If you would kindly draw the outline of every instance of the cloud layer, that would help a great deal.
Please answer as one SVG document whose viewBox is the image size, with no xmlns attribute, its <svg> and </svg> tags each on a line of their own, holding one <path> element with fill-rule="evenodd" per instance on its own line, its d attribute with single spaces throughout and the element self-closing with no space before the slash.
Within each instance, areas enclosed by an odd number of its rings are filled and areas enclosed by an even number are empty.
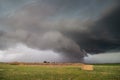
<svg viewBox="0 0 120 80">
<path fill-rule="evenodd" d="M 85 63 L 119 63 L 120 62 L 119 55 L 120 57 L 120 52 L 107 52 L 106 54 L 104 53 L 92 55 L 89 54 L 88 57 L 85 57 L 84 60 Z"/>
<path fill-rule="evenodd" d="M 63 55 L 63 54 L 59 52 L 60 53 L 50 50 L 39 50 L 30 48 L 27 46 L 21 43 L 18 43 L 16 46 L 9 48 L 6 50 L 0 50 L 0 62 L 42 62 L 46 61 L 51 62 L 81 62 L 79 58 L 79 60 L 77 59 L 71 59 L 68 57 Z"/>
<path fill-rule="evenodd" d="M 1 50 L 5 50 L 19 43 L 22 43 L 33 49 L 46 50 L 52 50 L 57 52 L 72 60 L 78 60 L 78 61 L 86 55 L 86 51 L 92 54 L 97 53 L 105 52 L 114 49 L 119 49 L 120 45 L 119 27 L 120 23 L 119 24 L 120 19 L 119 15 L 120 11 L 119 2 L 118 0 L 105 0 L 107 1 L 101 0 L 50 0 L 20 0 L 16 0 L 18 1 L 12 0 L 1 1 L 3 0 L 0 1 L 1 6 L 0 11 L 0 48 Z"/>
</svg>

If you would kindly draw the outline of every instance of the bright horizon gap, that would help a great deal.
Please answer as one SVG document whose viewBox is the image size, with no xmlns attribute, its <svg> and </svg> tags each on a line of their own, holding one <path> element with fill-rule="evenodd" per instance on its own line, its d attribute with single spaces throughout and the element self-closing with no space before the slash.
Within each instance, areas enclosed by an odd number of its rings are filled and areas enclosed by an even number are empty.
<svg viewBox="0 0 120 80">
<path fill-rule="evenodd" d="M 12 48 L 8 48 L 7 50 L 1 50 L 0 53 L 0 62 L 41 62 L 45 61 L 52 62 L 63 62 L 67 61 L 67 58 L 61 55 L 59 54 L 61 53 L 57 53 L 51 50 L 44 50 L 46 51 L 42 50 L 39 50 L 30 48 L 23 44 L 19 43 L 19 44 Z M 110 53 L 103 54 L 105 53 L 93 55 L 88 54 L 88 57 L 84 57 L 84 62 L 87 63 L 119 63 L 119 58 L 118 58 L 120 55 L 120 53 L 119 52 L 114 53 L 110 52 Z M 111 58 L 112 56 L 112 60 L 111 62 Z"/>
</svg>

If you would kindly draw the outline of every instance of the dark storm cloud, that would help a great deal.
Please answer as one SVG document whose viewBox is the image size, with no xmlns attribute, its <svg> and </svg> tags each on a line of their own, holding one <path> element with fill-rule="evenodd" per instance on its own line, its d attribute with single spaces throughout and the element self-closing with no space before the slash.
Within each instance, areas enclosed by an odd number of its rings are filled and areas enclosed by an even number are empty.
<svg viewBox="0 0 120 80">
<path fill-rule="evenodd" d="M 106 15 L 102 16 L 101 17 L 101 18 L 94 22 L 94 25 L 91 25 L 91 27 L 88 32 L 78 32 L 74 33 L 76 32 L 71 33 L 70 31 L 69 36 L 71 37 L 80 45 L 81 45 L 82 48 L 86 49 L 86 51 L 90 52 L 101 53 L 99 52 L 104 52 L 115 49 L 116 50 L 118 50 L 120 47 L 120 34 L 119 36 L 120 32 L 119 34 L 120 26 L 119 28 L 120 24 L 120 6 L 117 7 Z M 69 34 L 67 33 L 66 33 L 67 35 Z"/>
<path fill-rule="evenodd" d="M 19 42 L 21 42 L 29 46 L 29 47 L 46 50 L 48 49 L 52 49 L 52 50 L 64 53 L 63 55 L 70 57 L 70 59 L 78 59 L 84 56 L 86 53 L 83 49 L 84 49 L 89 52 L 91 51 L 94 52 L 99 52 L 104 51 L 110 49 L 115 46 L 115 47 L 120 45 L 116 42 L 119 42 L 119 35 L 115 35 L 118 33 L 114 32 L 119 29 L 116 27 L 120 24 L 117 21 L 117 17 L 114 16 L 120 14 L 115 14 L 113 13 L 118 13 L 116 8 L 118 4 L 117 5 L 117 0 L 65 0 L 33 0 L 24 0 L 20 1 L 20 0 L 18 2 L 13 0 L 2 1 L 2 3 L 5 3 L 0 10 L 2 11 L 1 15 L 7 13 L 9 5 L 10 5 L 10 13 L 0 19 L 0 31 L 1 29 L 0 38 L 0 47 L 3 48 L 14 45 Z M 115 18 L 115 22 L 113 21 L 111 22 L 108 20 L 112 19 Z M 8 5 L 7 9 L 4 5 Z M 114 25 L 115 26 L 117 26 L 113 29 L 112 29 Z M 117 25 L 116 24 L 117 22 L 119 24 Z M 15 4 L 15 6 L 11 5 Z"/>
<path fill-rule="evenodd" d="M 120 27 L 120 22 L 119 24 L 120 20 L 120 6 L 117 7 L 117 8 L 107 15 L 98 21 L 97 21 L 95 26 L 93 28 L 97 27 L 95 28 L 100 27 L 99 30 L 102 34 L 98 34 L 98 36 L 100 36 L 103 41 L 107 41 L 106 42 L 105 46 L 109 49 L 114 48 L 112 49 L 120 47 L 120 42 L 119 44 L 120 40 L 120 34 L 119 36 L 120 32 L 119 33 L 120 28 L 119 25 Z M 95 32 L 95 30 L 92 31 Z"/>
</svg>

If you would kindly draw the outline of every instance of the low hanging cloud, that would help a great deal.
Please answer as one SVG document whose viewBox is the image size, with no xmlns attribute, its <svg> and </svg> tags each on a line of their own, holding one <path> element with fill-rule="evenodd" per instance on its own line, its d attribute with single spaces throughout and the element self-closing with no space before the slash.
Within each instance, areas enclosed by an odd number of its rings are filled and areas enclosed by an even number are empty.
<svg viewBox="0 0 120 80">
<path fill-rule="evenodd" d="M 105 0 L 107 1 L 101 0 L 97 0 L 99 1 L 93 0 L 41 0 L 25 0 L 19 1 L 16 3 L 14 3 L 14 0 L 9 0 L 4 1 L 0 1 L 0 3 L 5 4 L 0 6 L 4 7 L 0 9 L 0 48 L 1 50 L 5 50 L 15 46 L 19 43 L 21 43 L 29 47 L 30 48 L 40 50 L 50 50 L 54 51 L 63 56 L 69 59 L 69 61 L 76 60 L 74 61 L 79 61 L 85 57 L 87 53 L 94 54 L 103 52 L 104 53 L 112 49 L 115 49 L 120 47 L 119 40 L 120 42 L 119 35 L 119 14 L 120 10 L 119 1 L 117 0 Z M 12 5 L 13 3 L 17 5 Z"/>
<path fill-rule="evenodd" d="M 1 50 L 0 53 L 0 62 L 41 62 L 45 61 L 54 62 L 62 62 L 67 61 L 67 58 L 63 57 L 65 56 L 60 55 L 60 53 L 55 52 L 51 50 L 45 50 L 47 51 L 41 50 L 39 50 L 30 48 L 23 44 L 20 43 L 15 46 L 16 47 L 9 48 L 6 50 Z"/>
<path fill-rule="evenodd" d="M 3 25 L 5 21 L 5 25 L 9 27 L 9 28 L 6 27 L 8 31 L 7 32 L 3 32 L 3 35 L 0 36 L 3 37 L 8 41 L 5 42 L 12 43 L 12 42 L 15 43 L 21 42 L 33 48 L 46 50 L 51 49 L 55 51 L 62 52 L 64 56 L 66 56 L 72 59 L 76 59 L 80 60 L 82 58 L 86 55 L 80 47 L 76 42 L 71 39 L 66 37 L 61 31 L 65 30 L 65 31 L 70 29 L 71 31 L 72 26 L 78 27 L 79 24 L 76 23 L 80 23 L 76 21 L 79 19 L 73 19 L 69 20 L 67 19 L 63 21 L 58 19 L 53 21 L 50 17 L 52 16 L 52 15 L 56 15 L 56 11 L 57 12 L 54 6 L 50 5 L 47 5 L 47 3 L 42 3 L 44 4 L 38 3 L 34 3 L 30 4 L 29 6 L 29 4 L 23 7 L 19 10 L 18 10 L 12 15 L 6 18 L 4 22 L 3 21 Z M 50 18 L 50 20 L 48 19 Z M 69 24 L 70 23 L 72 24 Z"/>
<path fill-rule="evenodd" d="M 80 49 L 79 45 L 75 44 L 77 43 L 63 35 L 59 32 L 56 31 L 48 32 L 45 33 L 40 35 L 27 32 L 27 33 L 23 31 L 21 34 L 21 30 L 19 34 L 19 32 L 11 32 L 8 34 L 9 33 L 4 34 L 6 33 L 2 33 L 5 35 L 0 38 L 3 39 L 4 43 L 2 44 L 7 44 L 2 46 L 3 48 L 4 46 L 3 51 L 4 49 L 5 48 L 5 50 L 7 45 L 7 47 L 9 48 L 10 46 L 14 46 L 18 43 L 21 42 L 32 48 L 36 49 L 45 50 L 52 50 L 58 52 L 62 52 L 60 53 L 68 58 L 78 60 L 78 61 L 82 59 L 80 58 L 82 58 L 87 54 L 83 51 L 85 50 Z"/>
<path fill-rule="evenodd" d="M 106 53 L 96 54 L 94 55 L 88 54 L 88 57 L 85 57 L 84 60 L 85 63 L 119 63 L 120 61 L 119 56 L 120 58 L 120 52 L 108 52 L 105 54 Z"/>
</svg>

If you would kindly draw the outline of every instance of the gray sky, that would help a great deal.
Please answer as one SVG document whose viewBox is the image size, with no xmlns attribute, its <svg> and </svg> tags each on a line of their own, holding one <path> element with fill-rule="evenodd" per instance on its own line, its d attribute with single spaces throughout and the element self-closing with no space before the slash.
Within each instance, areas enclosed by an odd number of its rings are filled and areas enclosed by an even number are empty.
<svg viewBox="0 0 120 80">
<path fill-rule="evenodd" d="M 118 17 L 120 12 L 119 1 L 117 0 L 0 0 L 0 48 L 3 52 L 18 45 L 18 43 L 21 43 L 28 47 L 28 48 L 37 50 L 42 51 L 50 50 L 54 52 L 53 53 L 57 54 L 62 55 L 61 58 L 65 58 L 62 60 L 73 62 L 71 61 L 76 61 L 76 62 L 80 61 L 85 57 L 86 53 L 95 54 L 105 53 L 111 51 L 111 50 L 119 52 L 120 48 L 120 42 L 119 44 L 120 39 L 119 32 L 119 22 L 120 18 Z M 53 59 L 52 58 L 52 57 L 46 56 L 45 58 Z M 38 55 L 42 56 L 44 55 L 40 54 Z M 120 62 L 119 58 L 117 62 Z M 32 54 L 33 56 L 36 54 Z M 56 60 L 60 61 L 59 59 Z M 3 53 L 0 54 L 3 55 Z M 43 54 L 45 53 L 44 51 Z"/>
</svg>

